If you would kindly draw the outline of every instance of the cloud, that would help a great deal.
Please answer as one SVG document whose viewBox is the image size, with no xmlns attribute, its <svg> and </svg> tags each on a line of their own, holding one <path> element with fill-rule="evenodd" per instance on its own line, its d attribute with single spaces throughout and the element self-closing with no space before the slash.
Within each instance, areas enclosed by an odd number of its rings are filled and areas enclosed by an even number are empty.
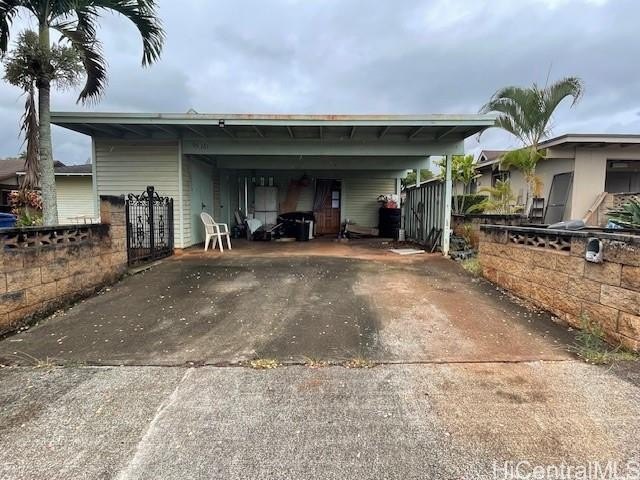
<svg viewBox="0 0 640 480">
<path fill-rule="evenodd" d="M 242 0 L 227 2 L 160 0 L 160 11 L 168 34 L 162 61 L 148 69 L 140 68 L 141 46 L 135 29 L 119 16 L 106 15 L 99 32 L 109 62 L 110 80 L 105 96 L 97 106 L 87 107 L 75 104 L 75 92 L 54 93 L 54 110 L 161 111 L 183 112 L 192 107 L 200 112 L 348 113 L 475 113 L 496 89 L 509 84 L 528 85 L 575 74 L 585 79 L 586 95 L 574 109 L 563 103 L 554 118 L 554 133 L 579 132 L 637 132 L 640 128 L 640 66 L 631 59 L 640 58 L 640 42 L 635 42 L 640 3 L 634 0 L 485 0 L 374 2 L 366 0 L 326 0 L 315 2 L 299 0 Z M 23 102 L 19 91 L 4 84 L 0 90 L 0 156 L 14 155 L 20 151 L 17 129 Z M 84 136 L 55 128 L 54 149 L 57 159 L 82 164 L 90 154 L 90 142 Z M 466 142 L 469 151 L 517 146 L 517 141 L 496 129 Z"/>
</svg>

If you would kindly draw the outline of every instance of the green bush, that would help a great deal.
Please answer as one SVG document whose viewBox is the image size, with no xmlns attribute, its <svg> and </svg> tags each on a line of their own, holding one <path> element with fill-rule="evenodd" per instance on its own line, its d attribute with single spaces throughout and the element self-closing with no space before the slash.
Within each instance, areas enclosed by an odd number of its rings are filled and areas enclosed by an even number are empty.
<svg viewBox="0 0 640 480">
<path fill-rule="evenodd" d="M 452 205 L 456 205 L 463 206 L 461 214 L 467 212 L 470 207 L 481 204 L 486 198 L 486 196 L 478 194 L 468 194 L 466 195 L 456 195 L 452 197 Z M 482 213 L 482 209 L 479 207 L 472 212 L 477 214 Z M 462 202 L 464 198 L 464 203 Z"/>
</svg>

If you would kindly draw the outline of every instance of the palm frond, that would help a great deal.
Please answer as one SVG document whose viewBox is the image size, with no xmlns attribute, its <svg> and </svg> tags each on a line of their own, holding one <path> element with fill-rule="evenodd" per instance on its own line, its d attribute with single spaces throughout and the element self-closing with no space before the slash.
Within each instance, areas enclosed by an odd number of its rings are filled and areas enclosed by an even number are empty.
<svg viewBox="0 0 640 480">
<path fill-rule="evenodd" d="M 571 108 L 579 101 L 583 94 L 584 90 L 584 86 L 582 80 L 576 77 L 568 77 L 558 81 L 541 91 L 541 117 L 542 115 L 540 139 L 550 134 L 548 127 L 549 122 L 554 112 L 562 101 L 568 97 L 572 97 Z"/>
<path fill-rule="evenodd" d="M 640 201 L 632 198 L 628 202 L 616 209 L 609 211 L 608 214 L 610 221 L 624 228 L 636 229 L 640 228 Z"/>
<path fill-rule="evenodd" d="M 549 124 L 554 111 L 563 100 L 569 96 L 573 97 L 572 107 L 580 98 L 583 91 L 583 85 L 581 80 L 575 77 L 568 77 L 544 88 L 540 88 L 535 84 L 531 87 L 525 88 L 514 86 L 505 87 L 497 91 L 485 105 L 480 109 L 481 113 L 495 112 L 499 114 L 495 126 L 503 129 L 517 137 L 526 146 L 536 147 L 543 138 L 549 135 L 550 131 Z"/>
<path fill-rule="evenodd" d="M 8 48 L 10 35 L 10 29 L 19 7 L 23 6 L 21 0 L 0 0 L 0 55 L 6 52 Z"/>
<path fill-rule="evenodd" d="M 26 153 L 24 169 L 25 169 L 25 175 L 22 180 L 20 186 L 22 190 L 33 190 L 37 188 L 39 184 L 39 127 L 34 85 L 27 91 L 27 99 L 25 103 L 25 111 L 22 118 L 21 132 L 24 136 L 24 143 L 26 143 Z"/>
<path fill-rule="evenodd" d="M 96 9 L 103 9 L 112 11 L 121 14 L 135 25 L 141 36 L 143 43 L 143 51 L 142 62 L 143 66 L 150 65 L 159 59 L 161 54 L 165 38 L 165 34 L 157 13 L 157 5 L 155 0 L 91 0 L 91 6 Z"/>
<path fill-rule="evenodd" d="M 106 61 L 103 56 L 100 42 L 93 36 L 88 35 L 86 31 L 78 28 L 78 22 L 65 22 L 52 25 L 60 34 L 70 42 L 73 47 L 79 54 L 82 60 L 86 75 L 86 80 L 83 88 L 78 97 L 78 102 L 86 102 L 98 99 L 106 86 L 107 80 Z"/>
</svg>

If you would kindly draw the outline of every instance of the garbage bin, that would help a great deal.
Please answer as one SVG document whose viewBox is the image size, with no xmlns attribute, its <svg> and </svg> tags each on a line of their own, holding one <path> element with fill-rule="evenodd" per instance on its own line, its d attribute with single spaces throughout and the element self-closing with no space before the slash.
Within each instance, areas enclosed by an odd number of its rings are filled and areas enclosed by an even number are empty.
<svg viewBox="0 0 640 480">
<path fill-rule="evenodd" d="M 308 241 L 310 236 L 311 220 L 297 220 L 296 223 L 296 241 Z"/>
<path fill-rule="evenodd" d="M 0 228 L 11 228 L 15 226 L 16 220 L 16 216 L 12 214 L 0 212 Z"/>
</svg>

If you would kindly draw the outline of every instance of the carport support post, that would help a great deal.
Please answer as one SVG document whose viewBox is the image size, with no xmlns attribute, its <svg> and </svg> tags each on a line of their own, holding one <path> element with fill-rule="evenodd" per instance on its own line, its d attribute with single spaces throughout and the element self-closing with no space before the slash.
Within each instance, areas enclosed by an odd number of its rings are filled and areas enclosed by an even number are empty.
<svg viewBox="0 0 640 480">
<path fill-rule="evenodd" d="M 445 182 L 444 216 L 443 222 L 442 243 L 442 252 L 444 256 L 449 256 L 450 240 L 451 217 L 452 211 L 452 155 L 447 153 L 446 157 Z"/>
</svg>

